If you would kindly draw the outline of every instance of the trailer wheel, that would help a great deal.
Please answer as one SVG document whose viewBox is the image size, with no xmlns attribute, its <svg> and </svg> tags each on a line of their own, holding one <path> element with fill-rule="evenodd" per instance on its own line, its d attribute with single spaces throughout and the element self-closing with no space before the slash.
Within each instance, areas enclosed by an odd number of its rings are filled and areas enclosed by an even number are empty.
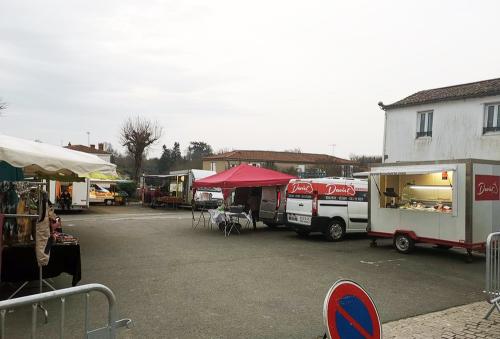
<svg viewBox="0 0 500 339">
<path fill-rule="evenodd" d="M 415 242 L 414 241 L 408 234 L 400 233 L 395 236 L 394 241 L 394 245 L 398 252 L 405 254 L 407 254 L 413 251 Z"/>
<path fill-rule="evenodd" d="M 329 225 L 325 231 L 324 236 L 327 241 L 338 241 L 342 239 L 344 237 L 345 233 L 345 227 L 342 221 L 338 219 L 334 219 Z"/>
</svg>

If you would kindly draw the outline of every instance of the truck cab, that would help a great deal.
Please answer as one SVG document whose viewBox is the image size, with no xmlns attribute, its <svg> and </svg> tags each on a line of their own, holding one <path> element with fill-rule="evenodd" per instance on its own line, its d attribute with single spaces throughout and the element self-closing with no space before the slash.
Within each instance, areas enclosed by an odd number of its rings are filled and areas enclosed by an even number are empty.
<svg viewBox="0 0 500 339">
<path fill-rule="evenodd" d="M 302 179 L 294 179 L 288 184 L 286 194 L 286 223 L 300 235 L 305 236 L 312 232 L 321 232 L 327 241 L 339 241 L 348 233 L 366 232 L 368 220 L 368 180 L 336 177 L 334 178 Z"/>
</svg>

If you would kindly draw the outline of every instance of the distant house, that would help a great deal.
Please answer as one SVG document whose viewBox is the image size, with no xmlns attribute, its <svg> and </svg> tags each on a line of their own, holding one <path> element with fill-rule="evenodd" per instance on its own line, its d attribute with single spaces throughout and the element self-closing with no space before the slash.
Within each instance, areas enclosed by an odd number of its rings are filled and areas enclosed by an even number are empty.
<svg viewBox="0 0 500 339">
<path fill-rule="evenodd" d="M 390 105 L 379 104 L 385 112 L 385 128 L 383 149 L 384 162 L 422 161 L 431 160 L 445 160 L 471 158 L 494 160 L 500 160 L 500 78 L 421 91 L 411 95 Z"/>
<path fill-rule="evenodd" d="M 351 176 L 353 169 L 353 163 L 349 160 L 323 154 L 287 152 L 249 150 L 235 150 L 220 154 L 208 156 L 203 158 L 203 169 L 219 172 L 223 171 L 240 164 L 248 164 L 253 166 L 269 168 L 290 173 L 295 172 L 301 176 L 336 175 Z"/>
<path fill-rule="evenodd" d="M 99 143 L 97 149 L 95 144 L 91 144 L 90 146 L 80 145 L 73 145 L 69 142 L 68 144 L 65 148 L 86 153 L 94 154 L 103 160 L 109 162 L 111 162 L 111 153 L 104 150 L 104 143 Z"/>
</svg>

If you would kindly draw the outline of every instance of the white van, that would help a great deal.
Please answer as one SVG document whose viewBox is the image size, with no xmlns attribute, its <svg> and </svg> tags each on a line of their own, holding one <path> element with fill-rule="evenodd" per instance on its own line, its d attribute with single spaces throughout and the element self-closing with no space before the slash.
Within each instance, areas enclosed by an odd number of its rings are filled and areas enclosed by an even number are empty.
<svg viewBox="0 0 500 339">
<path fill-rule="evenodd" d="M 286 217 L 287 225 L 292 228 L 300 235 L 305 236 L 312 232 L 322 232 L 328 241 L 336 241 L 342 239 L 346 233 L 366 232 L 368 220 L 368 183 L 366 179 L 336 178 L 300 179 L 292 179 L 287 187 L 286 208 Z"/>
</svg>

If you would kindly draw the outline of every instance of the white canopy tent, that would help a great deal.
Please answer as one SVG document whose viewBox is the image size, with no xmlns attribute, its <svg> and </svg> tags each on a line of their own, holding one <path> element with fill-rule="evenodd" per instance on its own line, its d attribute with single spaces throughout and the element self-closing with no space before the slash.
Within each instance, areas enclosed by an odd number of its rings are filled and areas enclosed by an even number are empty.
<svg viewBox="0 0 500 339">
<path fill-rule="evenodd" d="M 57 146 L 4 135 L 0 135 L 0 161 L 4 161 L 13 166 L 24 170 L 25 175 L 35 175 L 40 177 L 63 178 L 78 176 L 79 178 L 90 177 L 94 175 L 101 176 L 116 177 L 116 165 L 107 162 L 94 155 L 76 151 Z"/>
</svg>

